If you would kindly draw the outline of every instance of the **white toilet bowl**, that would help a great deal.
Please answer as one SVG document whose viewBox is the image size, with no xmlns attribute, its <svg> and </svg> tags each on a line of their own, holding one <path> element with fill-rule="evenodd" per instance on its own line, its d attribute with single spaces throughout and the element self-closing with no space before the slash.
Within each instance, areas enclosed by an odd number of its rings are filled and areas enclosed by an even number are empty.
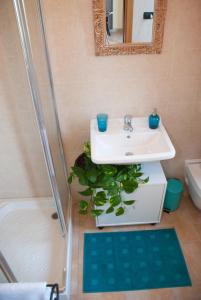
<svg viewBox="0 0 201 300">
<path fill-rule="evenodd" d="M 189 192 L 193 202 L 197 208 L 199 208 L 201 211 L 201 159 L 197 159 L 195 160 L 186 160 L 185 163 L 185 180 L 188 186 Z"/>
</svg>

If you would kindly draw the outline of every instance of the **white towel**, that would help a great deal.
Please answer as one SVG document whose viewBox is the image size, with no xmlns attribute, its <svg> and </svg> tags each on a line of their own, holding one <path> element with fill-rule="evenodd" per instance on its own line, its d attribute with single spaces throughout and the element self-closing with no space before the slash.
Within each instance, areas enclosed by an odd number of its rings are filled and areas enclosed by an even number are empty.
<svg viewBox="0 0 201 300">
<path fill-rule="evenodd" d="M 8 283 L 0 284 L 0 300 L 49 300 L 50 296 L 50 288 L 46 288 L 46 283 L 40 282 L 42 283 Z"/>
</svg>

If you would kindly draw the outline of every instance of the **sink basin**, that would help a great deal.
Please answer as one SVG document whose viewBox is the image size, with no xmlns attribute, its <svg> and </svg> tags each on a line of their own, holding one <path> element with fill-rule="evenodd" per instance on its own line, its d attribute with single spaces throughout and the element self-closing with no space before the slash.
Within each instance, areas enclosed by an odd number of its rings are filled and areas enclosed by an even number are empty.
<svg viewBox="0 0 201 300">
<path fill-rule="evenodd" d="M 123 130 L 124 120 L 122 119 L 108 119 L 108 127 L 106 132 L 99 132 L 96 119 L 92 119 L 90 125 L 91 154 L 92 161 L 97 164 L 130 164 L 165 160 L 173 158 L 175 155 L 175 150 L 169 137 L 161 121 L 158 129 L 150 129 L 148 126 L 148 122 L 147 118 L 133 118 L 132 121 L 133 131 L 131 132 Z"/>
</svg>

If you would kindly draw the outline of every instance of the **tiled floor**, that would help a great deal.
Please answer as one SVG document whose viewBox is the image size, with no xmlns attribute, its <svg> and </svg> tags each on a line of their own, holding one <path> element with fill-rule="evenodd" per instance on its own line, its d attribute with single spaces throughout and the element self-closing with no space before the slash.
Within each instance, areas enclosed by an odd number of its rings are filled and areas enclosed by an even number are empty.
<svg viewBox="0 0 201 300">
<path fill-rule="evenodd" d="M 74 227 L 73 240 L 73 253 L 72 276 L 72 300 L 133 300 L 201 300 L 201 212 L 194 207 L 188 195 L 186 193 L 181 202 L 181 204 L 178 210 L 169 214 L 163 212 L 161 223 L 154 226 L 148 225 L 128 226 L 108 228 L 105 228 L 104 231 L 134 230 L 163 228 L 172 227 L 176 229 L 185 257 L 191 278 L 192 282 L 192 287 L 160 289 L 151 290 L 113 293 L 100 293 L 86 294 L 82 293 L 82 270 L 83 248 L 83 232 L 95 232 L 100 230 L 95 228 L 95 222 L 91 217 L 81 216 L 77 213 L 77 204 L 74 205 L 73 222 Z"/>
</svg>

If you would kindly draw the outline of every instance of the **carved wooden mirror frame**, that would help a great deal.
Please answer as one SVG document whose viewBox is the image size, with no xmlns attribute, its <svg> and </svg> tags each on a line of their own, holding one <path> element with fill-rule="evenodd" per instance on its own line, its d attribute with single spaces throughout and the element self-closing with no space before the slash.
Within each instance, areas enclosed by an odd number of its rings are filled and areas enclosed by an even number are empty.
<svg viewBox="0 0 201 300">
<path fill-rule="evenodd" d="M 106 26 L 105 15 L 105 0 L 93 0 L 94 27 L 95 47 L 95 51 L 96 55 L 100 56 L 117 55 L 140 54 L 160 54 L 162 49 L 164 30 L 165 18 L 167 7 L 167 0 L 155 0 L 154 18 L 153 27 L 153 41 L 150 43 L 127 43 L 107 45 L 105 43 Z"/>
</svg>

